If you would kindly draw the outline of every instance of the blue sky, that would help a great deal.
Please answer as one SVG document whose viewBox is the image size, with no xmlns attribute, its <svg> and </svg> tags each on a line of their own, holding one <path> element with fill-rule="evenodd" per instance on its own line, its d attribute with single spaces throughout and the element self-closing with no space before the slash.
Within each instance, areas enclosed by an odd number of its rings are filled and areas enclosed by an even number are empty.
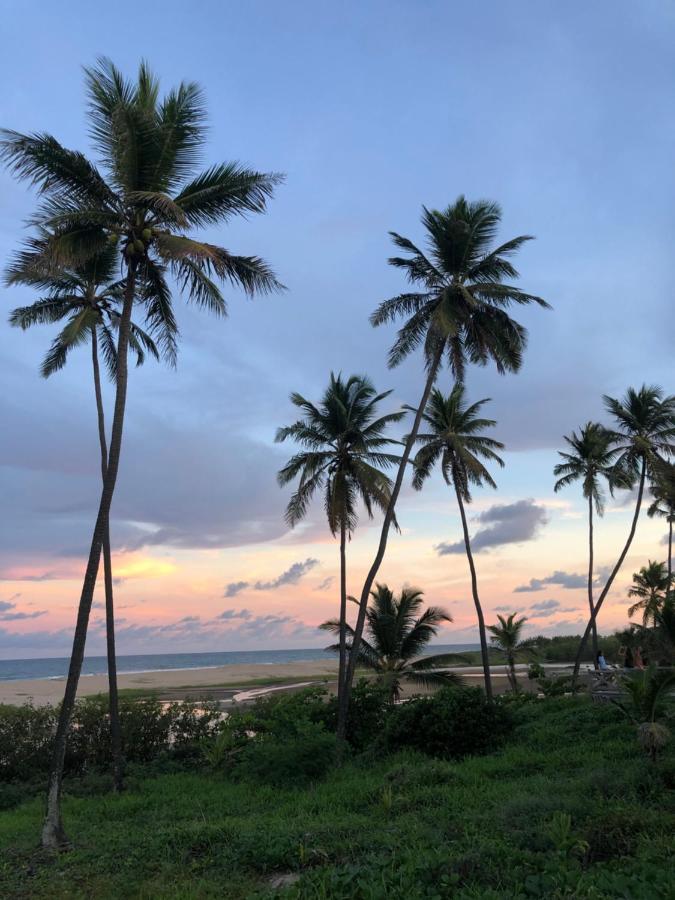
<svg viewBox="0 0 675 900">
<path fill-rule="evenodd" d="M 304 577 L 268 595 L 237 597 L 252 616 L 215 638 L 209 622 L 227 608 L 226 584 L 275 580 L 299 560 L 320 559 L 308 576 L 320 584 L 336 572 L 337 559 L 317 509 L 305 530 L 287 535 L 281 518 L 285 498 L 273 480 L 286 451 L 272 444 L 275 428 L 291 419 L 290 390 L 318 396 L 331 369 L 369 373 L 380 388 L 393 388 L 392 404 L 414 402 L 420 391 L 420 361 L 415 358 L 391 373 L 384 362 L 393 331 L 371 329 L 366 318 L 376 303 L 400 290 L 401 276 L 387 266 L 390 229 L 421 241 L 420 208 L 445 206 L 459 194 L 496 199 L 504 206 L 503 238 L 526 232 L 537 236 L 520 255 L 521 285 L 551 301 L 554 311 L 527 310 L 519 317 L 531 332 L 523 373 L 502 379 L 490 369 L 470 371 L 467 388 L 472 397 L 492 396 L 491 412 L 510 451 L 496 496 L 478 494 L 475 510 L 531 499 L 546 512 L 528 539 L 479 555 L 491 608 L 523 599 L 512 588 L 558 570 L 584 570 L 583 510 L 574 491 L 553 496 L 551 471 L 562 434 L 602 412 L 601 397 L 647 381 L 672 389 L 674 170 L 675 9 L 669 2 L 540 2 L 182 3 L 55 6 L 1 1 L 3 32 L 1 124 L 20 131 L 50 131 L 69 147 L 88 150 L 81 67 L 105 53 L 130 75 L 145 57 L 168 88 L 182 79 L 198 80 L 206 90 L 211 128 L 204 163 L 233 159 L 287 175 L 267 215 L 207 234 L 231 249 L 268 258 L 289 290 L 284 296 L 248 302 L 233 292 L 228 322 L 217 322 L 177 301 L 183 342 L 177 373 L 151 365 L 133 374 L 125 447 L 115 511 L 119 549 L 141 530 L 167 535 L 166 543 L 137 541 L 133 554 L 120 554 L 122 623 L 121 651 L 305 645 L 322 641 L 312 629 L 335 607 L 331 588 L 316 592 Z M 90 376 L 86 352 L 46 384 L 36 374 L 48 333 L 21 334 L 0 323 L 1 415 L 6 427 L 0 455 L 3 497 L 14 514 L 4 519 L 0 562 L 0 603 L 12 603 L 0 625 L 0 652 L 20 657 L 67 645 L 98 487 Z M 401 509 L 404 533 L 382 573 L 385 580 L 419 582 L 434 602 L 447 602 L 457 620 L 443 638 L 465 640 L 473 628 L 463 557 L 439 557 L 433 547 L 459 539 L 457 518 L 446 490 L 437 482 L 420 496 L 405 492 Z M 3 172 L 0 176 L 0 255 L 4 261 L 17 245 L 35 197 Z M 643 522 L 606 627 L 625 619 L 623 595 L 631 570 L 659 552 L 660 526 Z M 606 516 L 600 540 L 600 566 L 613 562 L 630 507 L 620 505 Z M 583 610 L 583 593 L 553 586 L 545 598 L 559 602 L 561 630 L 573 628 Z M 376 532 L 364 526 L 352 545 L 354 593 Z M 3 291 L 5 311 L 31 298 L 23 290 Z M 176 625 L 197 607 L 201 619 L 185 633 Z M 265 616 L 287 617 L 270 625 Z"/>
</svg>

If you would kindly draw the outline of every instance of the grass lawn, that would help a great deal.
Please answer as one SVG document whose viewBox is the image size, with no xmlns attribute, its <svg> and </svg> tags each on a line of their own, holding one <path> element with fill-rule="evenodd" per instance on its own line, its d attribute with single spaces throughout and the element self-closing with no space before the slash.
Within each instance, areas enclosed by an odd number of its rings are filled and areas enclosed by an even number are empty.
<svg viewBox="0 0 675 900">
<path fill-rule="evenodd" d="M 188 898 L 215 897 L 397 898 L 588 898 L 673 898 L 675 894 L 675 755 L 672 748 L 654 767 L 639 750 L 634 731 L 616 709 L 593 706 L 586 698 L 564 698 L 523 705 L 516 734 L 499 754 L 447 763 L 416 755 L 354 760 L 313 788 L 283 789 L 229 780 L 203 771 L 156 774 L 136 769 L 124 795 L 66 796 L 64 819 L 75 849 L 55 859 L 35 852 L 41 817 L 41 797 L 0 814 L 0 897 Z M 288 876 L 282 888 L 273 887 L 278 876 Z"/>
</svg>

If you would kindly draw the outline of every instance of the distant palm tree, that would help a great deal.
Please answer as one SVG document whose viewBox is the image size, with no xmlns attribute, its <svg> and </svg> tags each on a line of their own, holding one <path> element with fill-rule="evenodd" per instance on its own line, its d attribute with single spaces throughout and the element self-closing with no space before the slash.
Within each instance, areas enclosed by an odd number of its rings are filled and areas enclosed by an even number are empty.
<svg viewBox="0 0 675 900">
<path fill-rule="evenodd" d="M 666 396 L 660 387 L 643 385 L 640 389 L 629 388 L 622 401 L 605 395 L 604 399 L 605 407 L 614 418 L 615 428 L 614 434 L 618 453 L 615 466 L 624 484 L 637 481 L 637 494 L 635 508 L 628 537 L 618 558 L 597 601 L 579 645 L 573 672 L 573 682 L 577 679 L 581 661 L 590 633 L 605 599 L 624 561 L 635 535 L 643 498 L 645 483 L 648 476 L 653 479 L 657 478 L 662 459 L 675 453 L 675 396 Z"/>
<path fill-rule="evenodd" d="M 517 278 L 518 274 L 510 259 L 531 236 L 520 236 L 493 247 L 502 216 L 499 204 L 487 201 L 470 202 L 461 196 L 443 211 L 423 209 L 422 221 L 429 249 L 426 254 L 410 240 L 394 232 L 390 234 L 396 246 L 407 255 L 390 258 L 390 264 L 402 270 L 418 290 L 401 294 L 383 302 L 371 316 L 371 324 L 378 326 L 405 317 L 405 321 L 389 354 L 389 366 L 395 367 L 416 349 L 423 348 L 427 376 L 410 434 L 407 439 L 383 524 L 376 554 L 363 586 L 354 638 L 355 654 L 350 655 L 343 703 L 339 711 L 338 734 L 345 734 L 350 690 L 370 592 L 384 557 L 389 531 L 408 462 L 429 397 L 444 357 L 456 380 L 463 381 L 467 363 L 485 365 L 492 361 L 500 373 L 516 372 L 520 367 L 527 338 L 526 329 L 509 316 L 507 309 L 515 304 L 549 306 L 541 297 L 526 293 L 504 280 Z"/>
<path fill-rule="evenodd" d="M 429 431 L 417 435 L 416 442 L 423 445 L 414 458 L 413 486 L 419 491 L 438 463 L 445 482 L 454 488 L 460 513 L 465 547 L 471 576 L 472 594 L 478 621 L 485 686 L 487 697 L 492 698 L 489 655 L 484 618 L 478 592 L 478 585 L 464 504 L 471 502 L 470 485 L 496 488 L 496 484 L 481 459 L 491 461 L 502 467 L 504 463 L 495 451 L 503 449 L 505 445 L 481 432 L 496 425 L 495 420 L 480 418 L 480 409 L 490 400 L 484 399 L 470 405 L 466 402 L 464 386 L 459 382 L 447 396 L 437 389 L 432 391 L 423 420 Z"/>
<path fill-rule="evenodd" d="M 372 383 L 366 376 L 354 375 L 345 380 L 331 373 L 329 384 L 318 407 L 297 393 L 291 394 L 291 400 L 305 415 L 292 425 L 278 430 L 276 436 L 277 443 L 291 438 L 305 448 L 291 458 L 278 475 L 279 484 L 285 486 L 300 476 L 299 485 L 289 502 L 286 513 L 286 521 L 292 527 L 304 518 L 310 502 L 317 491 L 324 491 L 324 507 L 332 536 L 340 535 L 340 650 L 338 680 L 338 698 L 342 694 L 346 664 L 346 541 L 357 527 L 359 502 L 363 504 L 369 517 L 373 518 L 373 506 L 386 510 L 391 494 L 391 481 L 381 470 L 398 462 L 400 457 L 386 452 L 386 448 L 399 442 L 385 436 L 386 427 L 404 418 L 404 410 L 376 418 L 377 407 L 392 391 L 377 393 Z"/>
<path fill-rule="evenodd" d="M 572 452 L 557 451 L 563 461 L 555 466 L 554 475 L 558 478 L 554 487 L 555 493 L 577 481 L 582 481 L 582 492 L 588 503 L 589 555 L 587 588 L 590 614 L 592 615 L 594 608 L 593 594 L 594 554 L 593 508 L 600 517 L 604 514 L 605 496 L 601 480 L 605 481 L 612 496 L 619 474 L 614 465 L 618 452 L 613 434 L 600 424 L 588 421 L 579 431 L 563 437 Z M 598 651 L 597 626 L 594 620 L 592 628 L 593 657 L 596 667 Z"/>
<path fill-rule="evenodd" d="M 633 574 L 633 583 L 628 592 L 629 597 L 641 598 L 629 608 L 628 615 L 632 618 L 637 612 L 642 611 L 642 623 L 646 628 L 651 620 L 655 626 L 656 622 L 656 615 L 662 606 L 669 588 L 672 582 L 665 563 L 648 560 L 648 565 Z"/>
<path fill-rule="evenodd" d="M 436 635 L 438 627 L 442 622 L 452 622 L 452 617 L 440 607 L 428 607 L 422 613 L 423 591 L 405 586 L 397 598 L 387 585 L 379 584 L 371 594 L 372 601 L 366 612 L 366 637 L 359 643 L 357 663 L 375 672 L 388 693 L 392 702 L 400 698 L 401 680 L 422 686 L 462 685 L 462 679 L 456 674 L 437 670 L 441 667 L 467 660 L 460 654 L 441 654 L 433 656 L 419 656 L 431 639 Z M 321 628 L 337 635 L 341 630 L 341 623 L 335 619 L 321 624 Z M 354 629 L 347 624 L 347 632 L 353 643 Z M 326 649 L 338 651 L 340 645 L 333 645 Z M 352 596 L 352 602 L 359 604 Z M 351 654 L 352 643 L 348 646 Z"/>
<path fill-rule="evenodd" d="M 273 291 L 281 287 L 268 266 L 257 257 L 236 256 L 221 247 L 187 236 L 191 228 L 217 225 L 236 215 L 263 212 L 280 178 L 247 169 L 235 163 L 221 164 L 194 175 L 205 139 L 203 94 L 195 83 L 183 83 L 160 100 L 158 81 L 143 62 L 135 82 L 129 82 L 109 60 L 101 59 L 95 68 L 86 70 L 90 133 L 102 162 L 105 175 L 81 153 L 66 149 L 51 134 L 26 135 L 6 130 L 0 133 L 0 157 L 17 176 L 38 187 L 43 199 L 33 220 L 36 225 L 53 232 L 46 252 L 50 265 L 76 267 L 100 253 L 110 240 L 119 243 L 124 282 L 118 332 L 116 393 L 107 468 L 82 588 L 68 677 L 53 747 L 42 841 L 45 847 L 57 848 L 67 842 L 61 819 L 60 798 L 67 736 L 80 674 L 92 601 L 119 465 L 127 387 L 127 354 L 134 301 L 143 302 L 149 327 L 174 321 L 167 274 L 171 274 L 187 298 L 221 316 L 227 306 L 215 279 L 240 286 L 249 294 Z M 169 355 L 176 352 L 172 342 L 163 348 Z"/>
<path fill-rule="evenodd" d="M 487 626 L 492 635 L 491 642 L 493 649 L 503 653 L 506 658 L 508 679 L 513 692 L 517 692 L 519 688 L 517 680 L 515 667 L 518 656 L 531 655 L 533 651 L 531 641 L 521 639 L 522 630 L 527 620 L 527 616 L 516 620 L 516 614 L 512 613 L 506 618 L 501 615 L 497 615 L 498 625 Z"/>
<path fill-rule="evenodd" d="M 46 292 L 46 296 L 27 306 L 16 308 L 9 316 L 10 324 L 25 330 L 37 324 L 52 324 L 66 320 L 66 324 L 53 341 L 42 363 L 41 373 L 46 379 L 64 366 L 71 350 L 88 342 L 91 346 L 94 392 L 96 403 L 102 479 L 104 483 L 108 464 L 106 428 L 100 375 L 99 348 L 112 381 L 117 377 L 115 333 L 119 325 L 121 289 L 115 278 L 117 270 L 117 246 L 111 242 L 95 257 L 75 268 L 54 269 L 44 265 L 45 251 L 50 236 L 45 234 L 41 238 L 30 240 L 25 250 L 19 253 L 8 268 L 5 281 L 9 285 L 24 285 Z M 109 692 L 109 704 L 114 786 L 121 791 L 123 783 L 123 766 L 118 703 L 115 642 L 113 583 L 109 526 L 103 536 L 104 581 L 106 613 L 106 634 Z M 129 333 L 129 346 L 136 356 L 137 366 L 143 363 L 146 350 L 158 360 L 159 354 L 155 343 L 147 333 L 131 321 Z"/>
<path fill-rule="evenodd" d="M 667 570 L 669 578 L 669 583 L 672 587 L 673 568 L 672 563 L 673 528 L 675 521 L 675 464 L 664 461 L 658 464 L 654 482 L 650 490 L 654 499 L 648 510 L 648 516 L 652 517 L 656 516 L 665 518 L 668 524 L 668 547 Z"/>
</svg>

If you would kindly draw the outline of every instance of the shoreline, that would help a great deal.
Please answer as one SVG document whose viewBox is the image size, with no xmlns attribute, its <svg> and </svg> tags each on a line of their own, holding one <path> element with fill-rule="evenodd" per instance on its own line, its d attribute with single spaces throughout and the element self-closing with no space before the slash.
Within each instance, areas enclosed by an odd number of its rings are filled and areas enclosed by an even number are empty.
<svg viewBox="0 0 675 900">
<path fill-rule="evenodd" d="M 118 686 L 121 693 L 152 696 L 162 700 L 195 699 L 211 699 L 230 700 L 237 694 L 271 690 L 295 689 L 310 684 L 324 684 L 329 690 L 334 689 L 337 673 L 337 660 L 327 659 L 278 663 L 233 664 L 184 669 L 169 669 L 118 674 Z M 29 703 L 38 706 L 59 704 L 63 696 L 65 681 L 63 675 L 43 678 L 0 681 L 0 704 L 23 705 Z M 106 694 L 108 690 L 107 673 L 81 676 L 78 688 L 78 697 Z M 475 684 L 483 679 L 481 666 L 459 666 L 448 668 Z M 507 680 L 504 665 L 491 666 L 492 675 L 497 689 L 506 688 Z M 547 669 L 564 671 L 569 664 L 546 664 Z M 527 666 L 518 666 L 519 676 L 525 672 Z M 529 681 L 524 677 L 522 683 L 525 689 Z"/>
</svg>

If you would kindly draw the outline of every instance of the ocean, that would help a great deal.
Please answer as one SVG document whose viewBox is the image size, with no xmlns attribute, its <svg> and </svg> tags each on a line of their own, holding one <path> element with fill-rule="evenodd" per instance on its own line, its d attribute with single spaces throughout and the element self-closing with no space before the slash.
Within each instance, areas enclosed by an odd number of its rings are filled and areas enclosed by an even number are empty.
<svg viewBox="0 0 675 900">
<path fill-rule="evenodd" d="M 228 651 L 230 652 L 117 655 L 118 674 L 172 670 L 186 670 L 200 668 L 213 668 L 230 664 L 270 665 L 312 660 L 335 659 L 335 655 L 319 648 L 292 650 Z M 69 658 L 53 658 L 0 660 L 0 682 L 23 679 L 54 679 L 63 678 L 67 675 Z M 83 661 L 82 675 L 98 675 L 107 673 L 107 660 L 105 656 L 87 656 Z M 428 655 L 439 653 L 462 652 L 480 649 L 478 644 L 436 645 L 429 647 Z"/>
</svg>

